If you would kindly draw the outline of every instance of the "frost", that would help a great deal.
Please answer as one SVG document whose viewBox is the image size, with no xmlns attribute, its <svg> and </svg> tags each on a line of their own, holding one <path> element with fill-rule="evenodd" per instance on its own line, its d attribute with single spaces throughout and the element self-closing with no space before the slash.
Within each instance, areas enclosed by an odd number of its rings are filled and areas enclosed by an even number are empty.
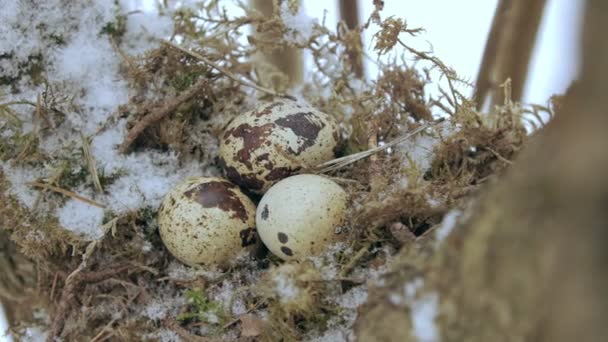
<svg viewBox="0 0 608 342">
<path fill-rule="evenodd" d="M 58 210 L 59 223 L 65 228 L 77 234 L 92 240 L 100 239 L 104 233 L 102 229 L 102 225 L 104 214 L 104 209 L 91 205 L 80 200 L 70 199 L 63 207 Z"/>
<path fill-rule="evenodd" d="M 439 244 L 449 235 L 456 225 L 458 219 L 461 215 L 463 211 L 457 210 L 452 210 L 445 215 L 441 224 L 436 230 L 436 234 L 437 244 Z"/>
</svg>

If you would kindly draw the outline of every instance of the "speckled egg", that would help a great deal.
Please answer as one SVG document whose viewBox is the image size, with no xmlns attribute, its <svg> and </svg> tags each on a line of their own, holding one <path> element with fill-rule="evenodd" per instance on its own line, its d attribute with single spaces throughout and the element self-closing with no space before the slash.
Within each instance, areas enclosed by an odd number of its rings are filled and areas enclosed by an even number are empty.
<svg viewBox="0 0 608 342">
<path fill-rule="evenodd" d="M 340 132 L 338 124 L 334 118 L 307 105 L 285 99 L 262 105 L 235 118 L 227 128 L 220 140 L 219 156 L 223 168 L 228 179 L 237 184 L 255 193 L 263 193 L 275 183 L 305 166 L 311 167 L 334 158 L 340 144 Z"/>
<path fill-rule="evenodd" d="M 346 212 L 348 197 L 346 193 L 339 185 L 327 178 L 316 175 L 304 174 L 290 177 L 280 181 L 268 190 L 259 203 L 256 214 L 256 218 L 258 233 L 263 242 L 272 253 L 285 260 L 298 259 L 323 252 L 327 246 L 341 240 L 346 222 Z"/>
<path fill-rule="evenodd" d="M 256 239 L 255 224 L 255 206 L 249 198 L 243 194 L 237 186 L 223 178 L 205 177 L 189 178 L 177 186 L 165 196 L 159 210 L 158 216 L 160 236 L 168 250 L 178 259 L 187 265 L 227 266 L 244 248 L 254 244 Z"/>
</svg>

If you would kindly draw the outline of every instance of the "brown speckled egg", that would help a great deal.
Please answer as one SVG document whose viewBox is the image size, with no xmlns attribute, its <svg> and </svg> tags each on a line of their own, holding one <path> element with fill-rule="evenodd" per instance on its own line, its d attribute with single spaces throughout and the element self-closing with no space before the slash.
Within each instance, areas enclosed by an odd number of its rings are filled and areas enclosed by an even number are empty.
<svg viewBox="0 0 608 342">
<path fill-rule="evenodd" d="M 272 253 L 285 260 L 300 259 L 323 252 L 329 245 L 338 241 L 343 237 L 341 233 L 346 223 L 347 194 L 339 185 L 327 178 L 316 175 L 304 174 L 290 177 L 280 181 L 268 190 L 259 203 L 256 214 L 258 233 L 262 241 Z"/>
<path fill-rule="evenodd" d="M 262 105 L 235 118 L 227 128 L 221 138 L 219 151 L 220 161 L 228 179 L 237 184 L 255 193 L 264 193 L 273 184 L 305 166 L 311 167 L 334 158 L 340 143 L 340 132 L 338 124 L 334 118 L 307 105 L 284 99 Z"/>
<path fill-rule="evenodd" d="M 226 266 L 246 247 L 254 244 L 256 239 L 255 226 L 255 206 L 249 198 L 243 194 L 237 186 L 224 179 L 211 177 L 199 177 L 188 179 L 177 186 L 165 196 L 159 210 L 158 216 L 160 236 L 168 250 L 178 259 L 187 265 Z"/>
</svg>

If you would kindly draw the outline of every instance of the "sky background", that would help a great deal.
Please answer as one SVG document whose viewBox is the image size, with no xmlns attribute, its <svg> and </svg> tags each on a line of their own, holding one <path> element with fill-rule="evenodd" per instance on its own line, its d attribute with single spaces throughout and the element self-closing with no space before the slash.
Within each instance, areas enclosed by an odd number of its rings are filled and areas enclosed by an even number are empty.
<svg viewBox="0 0 608 342">
<path fill-rule="evenodd" d="M 407 21 L 410 27 L 423 27 L 427 30 L 418 40 L 426 43 L 427 51 L 430 46 L 427 42 L 432 42 L 432 51 L 464 79 L 475 80 L 497 1 L 498 0 L 429 0 L 425 1 L 413 0 L 385 0 L 384 17 L 392 15 L 403 18 Z M 523 102 L 545 104 L 551 95 L 564 92 L 579 71 L 579 59 L 577 54 L 579 41 L 582 7 L 582 1 L 572 0 L 548 0 L 545 16 L 542 20 L 538 40 L 530 67 L 530 77 L 526 85 Z M 329 27 L 335 27 L 338 16 L 338 4 L 336 0 L 303 0 L 304 9 L 309 17 L 321 19 L 327 10 L 327 23 Z M 360 22 L 365 21 L 373 10 L 372 0 L 359 1 L 361 5 Z M 153 0 L 133 0 L 134 8 L 153 10 Z M 370 47 L 374 31 L 367 31 L 364 37 L 365 50 L 373 56 Z M 378 71 L 373 63 L 366 62 L 366 70 L 368 78 L 374 78 Z M 0 332 L 6 329 L 3 313 L 0 307 Z M 11 340 L 0 336 L 0 342 Z"/>
</svg>

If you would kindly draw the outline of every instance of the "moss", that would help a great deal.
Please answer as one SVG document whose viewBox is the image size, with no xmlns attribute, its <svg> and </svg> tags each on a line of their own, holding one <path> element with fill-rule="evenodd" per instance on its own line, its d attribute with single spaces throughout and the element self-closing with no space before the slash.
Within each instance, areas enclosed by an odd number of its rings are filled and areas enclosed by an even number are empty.
<svg viewBox="0 0 608 342">
<path fill-rule="evenodd" d="M 187 299 L 189 306 L 189 310 L 178 315 L 176 319 L 179 321 L 190 321 L 192 320 L 211 324 L 217 326 L 221 326 L 227 322 L 228 316 L 225 312 L 221 303 L 209 300 L 201 290 L 191 289 L 187 289 L 184 294 Z"/>
</svg>

